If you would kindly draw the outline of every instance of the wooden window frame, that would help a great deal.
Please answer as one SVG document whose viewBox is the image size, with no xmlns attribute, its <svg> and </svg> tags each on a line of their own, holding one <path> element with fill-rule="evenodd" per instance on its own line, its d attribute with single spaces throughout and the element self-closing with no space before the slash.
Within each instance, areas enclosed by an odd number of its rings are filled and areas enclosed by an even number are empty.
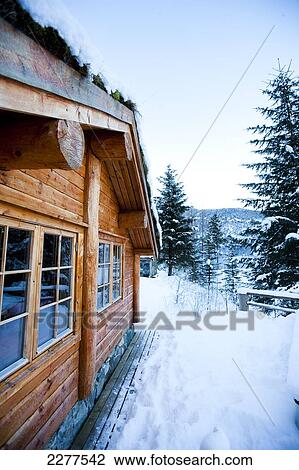
<svg viewBox="0 0 299 470">
<path fill-rule="evenodd" d="M 6 227 L 5 231 L 4 248 L 2 263 L 0 270 L 1 274 L 24 272 L 28 273 L 29 277 L 27 291 L 27 301 L 26 312 L 5 320 L 1 322 L 1 315 L 0 318 L 0 325 L 11 322 L 20 318 L 26 317 L 24 329 L 23 357 L 1 371 L 0 372 L 0 382 L 4 380 L 26 365 L 32 363 L 32 361 L 50 348 L 59 343 L 67 337 L 75 334 L 76 330 L 75 326 L 76 284 L 77 257 L 76 248 L 78 241 L 78 233 L 30 223 L 16 220 L 4 216 L 0 216 L 0 225 Z M 63 299 L 58 300 L 57 304 L 70 300 L 69 328 L 38 348 L 38 322 L 40 307 L 41 279 L 42 269 L 43 241 L 45 233 L 51 233 L 57 235 L 61 235 L 59 240 L 61 244 L 61 236 L 69 237 L 73 238 L 72 254 L 72 263 L 71 267 L 72 271 L 71 295 Z M 8 229 L 11 228 L 31 231 L 31 241 L 29 257 L 29 270 L 1 271 L 5 267 Z M 60 270 L 69 267 L 59 266 L 56 276 L 59 276 Z M 2 287 L 4 276 L 0 275 L 0 287 Z M 0 304 L 0 313 L 2 307 Z"/>
<path fill-rule="evenodd" d="M 27 299 L 26 312 L 6 320 L 2 321 L 0 315 L 0 325 L 2 325 L 17 320 L 21 318 L 25 318 L 24 333 L 23 357 L 4 369 L 0 373 L 0 380 L 3 380 L 20 368 L 29 363 L 32 359 L 32 330 L 34 311 L 34 291 L 37 250 L 38 237 L 36 235 L 38 228 L 36 225 L 30 224 L 0 216 L 0 225 L 6 227 L 3 246 L 4 246 L 4 252 L 2 261 L 1 272 L 4 275 L 10 273 L 15 273 L 20 272 L 28 273 Z M 31 238 L 29 258 L 29 270 L 23 270 L 5 271 L 5 267 L 7 251 L 7 237 L 9 228 L 31 231 Z M 1 276 L 1 291 L 4 276 Z M 0 307 L 0 312 L 2 308 L 2 301 Z"/>
<path fill-rule="evenodd" d="M 40 248 L 39 252 L 40 258 L 37 276 L 39 287 L 36 297 L 36 311 L 37 313 L 35 317 L 34 328 L 34 356 L 35 358 L 67 336 L 74 333 L 74 319 L 75 297 L 75 284 L 76 262 L 76 252 L 77 234 L 73 232 L 53 228 L 41 227 L 40 230 Z M 56 307 L 61 303 L 70 300 L 70 306 L 69 325 L 68 329 L 57 335 L 56 336 L 57 326 L 57 308 L 55 310 L 55 315 L 54 338 L 52 338 L 42 345 L 38 347 L 38 334 L 40 305 L 42 272 L 54 270 L 57 270 L 56 278 L 59 286 L 59 275 L 61 269 L 72 269 L 71 295 L 65 298 L 59 300 L 59 290 L 56 291 L 56 301 L 41 307 L 43 308 L 47 308 L 54 305 Z M 46 268 L 42 268 L 42 261 L 44 241 L 44 235 L 46 234 L 59 235 L 58 256 L 58 266 Z M 61 237 L 63 236 L 73 238 L 72 251 L 72 266 L 60 266 Z"/>
<path fill-rule="evenodd" d="M 109 285 L 109 303 L 101 308 L 97 308 L 97 313 L 101 313 L 108 308 L 117 302 L 123 299 L 124 288 L 123 283 L 123 275 L 124 269 L 123 271 L 124 257 L 124 245 L 123 243 L 111 241 L 103 239 L 99 239 L 99 246 L 102 244 L 106 244 L 110 246 L 109 275 L 109 283 L 102 284 L 98 284 L 97 290 L 104 285 Z M 113 300 L 113 246 L 120 246 L 120 278 L 119 277 L 120 283 L 120 296 Z"/>
</svg>

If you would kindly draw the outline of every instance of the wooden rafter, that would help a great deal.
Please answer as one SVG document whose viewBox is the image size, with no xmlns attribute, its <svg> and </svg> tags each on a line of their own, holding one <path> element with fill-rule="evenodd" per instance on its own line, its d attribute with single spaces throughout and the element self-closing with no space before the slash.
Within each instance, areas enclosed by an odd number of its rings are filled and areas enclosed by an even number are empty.
<svg viewBox="0 0 299 470">
<path fill-rule="evenodd" d="M 147 215 L 145 211 L 129 211 L 127 212 L 123 212 L 119 213 L 119 226 L 120 228 L 131 229 L 142 229 L 147 228 L 148 220 L 148 219 Z"/>
<path fill-rule="evenodd" d="M 80 168 L 82 164 L 84 155 L 84 133 L 79 123 L 71 121 L 56 119 L 45 120 L 38 118 L 25 118 L 12 121 L 5 124 L 0 127 L 0 170 L 27 169 L 57 169 L 72 170 Z"/>
<path fill-rule="evenodd" d="M 91 138 L 91 149 L 94 155 L 98 157 L 101 160 L 121 160 L 128 161 L 132 160 L 132 143 L 129 133 L 106 131 L 93 131 Z"/>
</svg>

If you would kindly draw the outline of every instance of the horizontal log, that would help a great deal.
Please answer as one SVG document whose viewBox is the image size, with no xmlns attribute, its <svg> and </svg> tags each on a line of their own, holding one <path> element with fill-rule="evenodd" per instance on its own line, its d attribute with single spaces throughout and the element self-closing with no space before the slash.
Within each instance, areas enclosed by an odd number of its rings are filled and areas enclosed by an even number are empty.
<svg viewBox="0 0 299 470">
<path fill-rule="evenodd" d="M 73 101 L 78 109 L 78 105 L 83 104 L 96 111 L 101 111 L 109 115 L 109 122 L 122 121 L 130 123 L 135 119 L 132 111 L 95 85 L 91 83 L 90 78 L 85 78 L 80 74 L 57 58 L 30 38 L 8 23 L 4 19 L 0 18 L 0 66 L 1 74 L 14 80 L 25 84 L 36 89 L 44 90 L 49 94 L 55 95 L 61 100 L 62 96 L 69 101 Z M 26 100 L 18 104 L 21 106 L 26 106 Z M 87 118 L 83 121 L 91 123 Z M 68 105 L 65 111 L 68 112 Z"/>
<path fill-rule="evenodd" d="M 83 162 L 84 152 L 84 133 L 79 123 L 71 121 L 56 119 L 46 120 L 32 117 L 19 120 L 11 120 L 0 128 L 0 170 L 25 169 L 57 169 L 72 170 L 80 168 Z"/>
<path fill-rule="evenodd" d="M 139 248 L 134 250 L 134 254 L 142 256 L 155 256 L 155 254 L 152 248 Z"/>
<path fill-rule="evenodd" d="M 26 449 L 30 450 L 43 449 L 55 431 L 56 431 L 78 399 L 78 391 L 77 387 L 73 389 L 71 383 L 67 383 L 63 385 L 63 394 L 58 398 L 56 403 L 49 403 L 49 408 L 45 409 L 47 402 L 43 408 L 45 417 L 51 416 L 42 427 L 38 431 L 31 441 L 26 445 Z M 12 442 L 10 440 L 8 447 L 12 449 L 18 449 L 22 447 L 18 441 L 16 435 L 16 439 Z M 55 412 L 50 416 L 50 415 L 54 408 Z M 77 378 L 75 378 L 75 382 L 77 382 Z M 32 433 L 29 433 L 31 438 Z M 55 407 L 59 404 L 58 408 Z"/>
<path fill-rule="evenodd" d="M 102 160 L 132 160 L 132 144 L 131 139 L 129 133 L 118 132 L 108 131 L 93 131 L 91 138 L 91 150 L 94 155 L 98 158 Z"/>
<path fill-rule="evenodd" d="M 148 223 L 148 219 L 147 215 L 145 211 L 130 211 L 128 212 L 120 212 L 119 215 L 119 228 L 134 229 L 142 229 L 146 228 Z"/>
<path fill-rule="evenodd" d="M 78 352 L 69 358 L 63 364 L 48 375 L 48 377 L 35 387 L 30 394 L 26 395 L 19 403 L 14 403 L 14 405 L 4 416 L 0 421 L 0 445 L 2 446 L 25 422 L 50 397 L 63 382 L 67 380 L 70 375 L 78 368 L 78 361 L 79 355 Z"/>
<path fill-rule="evenodd" d="M 52 374 L 55 369 L 60 368 L 68 359 L 79 350 L 79 342 L 78 338 L 70 338 L 55 348 L 39 358 L 29 367 L 23 371 L 19 371 L 15 376 L 4 381 L 0 386 L 0 419 L 4 416 L 23 399 L 27 396 L 45 380 Z"/>
<path fill-rule="evenodd" d="M 27 194 L 26 195 L 18 190 L 7 186 L 0 183 L 1 201 L 2 202 L 12 203 L 17 206 L 27 209 L 29 209 L 35 212 L 47 215 L 48 216 L 73 223 L 83 226 L 87 226 L 87 224 L 83 222 L 82 216 L 78 214 L 73 213 L 63 208 L 61 208 L 45 201 L 41 201 L 40 199 Z"/>
</svg>

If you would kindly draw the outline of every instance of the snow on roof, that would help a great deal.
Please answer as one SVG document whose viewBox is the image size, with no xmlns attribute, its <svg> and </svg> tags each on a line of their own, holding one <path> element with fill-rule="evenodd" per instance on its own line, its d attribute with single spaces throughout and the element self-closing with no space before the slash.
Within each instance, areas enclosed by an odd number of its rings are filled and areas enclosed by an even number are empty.
<svg viewBox="0 0 299 470">
<path fill-rule="evenodd" d="M 30 14 L 33 19 L 43 27 L 50 26 L 56 29 L 60 35 L 66 42 L 70 48 L 72 53 L 78 58 L 80 65 L 88 64 L 90 67 L 90 72 L 93 74 L 101 73 L 108 91 L 120 89 L 123 95 L 129 96 L 126 89 L 125 91 L 123 86 L 105 67 L 102 55 L 92 42 L 86 30 L 80 23 L 71 13 L 60 0 L 18 0 L 22 7 Z"/>
</svg>

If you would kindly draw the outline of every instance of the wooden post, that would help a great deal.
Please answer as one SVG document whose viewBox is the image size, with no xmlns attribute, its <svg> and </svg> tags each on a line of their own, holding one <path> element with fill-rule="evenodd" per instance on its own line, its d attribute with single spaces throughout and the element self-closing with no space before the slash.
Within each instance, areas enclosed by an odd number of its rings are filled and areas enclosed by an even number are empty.
<svg viewBox="0 0 299 470">
<path fill-rule="evenodd" d="M 138 254 L 134 254 L 134 267 L 133 288 L 133 313 L 134 311 L 133 321 L 136 323 L 140 321 L 140 255 Z"/>
<path fill-rule="evenodd" d="M 97 277 L 98 259 L 99 237 L 99 212 L 100 182 L 101 162 L 89 151 L 87 152 L 86 173 L 85 200 L 85 222 L 89 224 L 85 234 L 84 267 L 83 292 L 82 338 L 80 348 L 80 365 L 79 388 L 79 399 L 86 399 L 92 390 L 95 376 L 96 352 L 97 320 Z"/>
<path fill-rule="evenodd" d="M 81 168 L 84 154 L 84 133 L 79 123 L 71 121 L 56 119 L 45 120 L 40 118 L 24 117 L 22 120 L 12 121 L 0 127 L 0 170 L 25 169 L 63 169 L 68 170 Z"/>
<path fill-rule="evenodd" d="M 248 296 L 246 291 L 242 289 L 239 289 L 238 292 L 238 300 L 239 310 L 242 311 L 249 311 L 248 300 Z"/>
</svg>

